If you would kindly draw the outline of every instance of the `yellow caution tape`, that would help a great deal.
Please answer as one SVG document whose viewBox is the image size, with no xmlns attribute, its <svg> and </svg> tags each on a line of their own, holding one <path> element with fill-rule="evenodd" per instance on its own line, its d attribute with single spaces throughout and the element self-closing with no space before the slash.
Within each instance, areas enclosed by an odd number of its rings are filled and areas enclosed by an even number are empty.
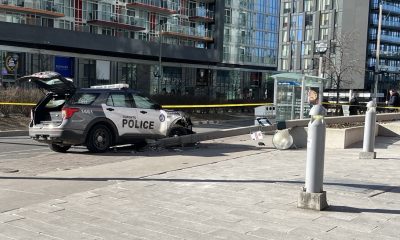
<svg viewBox="0 0 400 240">
<path fill-rule="evenodd" d="M 254 106 L 265 106 L 269 105 L 273 106 L 273 104 L 271 103 L 250 103 L 246 104 L 213 104 L 195 105 L 162 105 L 163 108 L 209 108 L 228 107 L 240 107 L 247 106 L 245 107 Z"/>
<path fill-rule="evenodd" d="M 0 102 L 0 105 L 8 105 L 23 106 L 34 106 L 37 104 L 33 103 L 14 103 L 4 102 Z"/>
<path fill-rule="evenodd" d="M 171 109 L 184 108 L 188 109 L 189 108 L 213 108 L 234 107 L 244 107 L 265 106 L 274 106 L 273 103 L 244 103 L 242 104 L 211 104 L 189 105 L 162 105 L 162 108 Z M 25 106 L 34 106 L 37 104 L 33 103 L 26 103 L 6 102 L 0 102 L 0 105 L 4 105 Z M 336 105 L 340 106 L 344 105 L 353 106 L 349 104 L 342 104 L 340 103 L 338 104 L 330 102 L 324 102 L 321 104 L 326 105 Z M 395 109 L 400 109 L 400 107 L 389 107 L 379 106 L 376 108 Z M 365 105 L 353 105 L 354 106 L 365 107 Z"/>
</svg>

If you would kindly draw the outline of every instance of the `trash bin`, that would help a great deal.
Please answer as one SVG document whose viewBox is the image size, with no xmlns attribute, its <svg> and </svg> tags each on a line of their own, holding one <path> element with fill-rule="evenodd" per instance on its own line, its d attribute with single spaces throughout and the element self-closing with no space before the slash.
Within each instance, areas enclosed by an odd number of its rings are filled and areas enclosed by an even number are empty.
<svg viewBox="0 0 400 240">
<path fill-rule="evenodd" d="M 272 125 L 271 121 L 270 121 L 275 115 L 275 106 L 259 106 L 254 109 L 255 117 L 255 125 L 260 125 L 265 126 Z"/>
</svg>

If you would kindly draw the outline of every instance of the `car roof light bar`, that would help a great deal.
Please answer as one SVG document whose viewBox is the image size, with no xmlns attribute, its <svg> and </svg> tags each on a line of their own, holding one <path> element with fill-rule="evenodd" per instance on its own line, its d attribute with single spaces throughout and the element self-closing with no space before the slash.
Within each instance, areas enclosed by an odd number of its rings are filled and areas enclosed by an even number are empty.
<svg viewBox="0 0 400 240">
<path fill-rule="evenodd" d="M 89 88 L 100 89 L 118 89 L 129 88 L 129 84 L 119 83 L 121 84 L 117 84 L 103 85 L 92 86 Z"/>
</svg>

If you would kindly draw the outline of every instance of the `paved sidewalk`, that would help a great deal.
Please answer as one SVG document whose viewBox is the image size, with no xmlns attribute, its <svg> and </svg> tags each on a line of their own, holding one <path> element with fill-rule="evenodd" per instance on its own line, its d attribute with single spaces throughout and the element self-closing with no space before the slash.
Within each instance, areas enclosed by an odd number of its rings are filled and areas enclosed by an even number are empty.
<svg viewBox="0 0 400 240">
<path fill-rule="evenodd" d="M 271 135 L 264 139 L 265 146 L 259 146 L 246 135 L 230 138 L 210 141 L 192 149 L 177 149 L 176 153 L 161 151 L 157 154 L 143 155 L 139 162 L 138 158 L 117 163 L 50 173 L 32 177 L 19 178 L 9 174 L 2 174 L 2 181 L 46 183 L 61 182 L 71 185 L 78 182 L 105 181 L 108 185 L 30 205 L 0 213 L 0 239 L 179 239 L 207 240 L 212 239 L 355 239 L 400 239 L 400 139 L 379 137 L 376 141 L 377 160 L 358 160 L 361 145 L 351 149 L 327 149 L 325 160 L 325 180 L 329 209 L 320 212 L 296 208 L 297 196 L 304 183 L 306 156 L 306 149 L 279 151 L 272 148 Z M 181 161 L 180 166 L 168 170 L 149 173 L 141 172 L 141 164 L 145 162 L 156 167 L 160 161 Z M 2 195 L 7 193 L 6 189 L 0 189 Z"/>
</svg>

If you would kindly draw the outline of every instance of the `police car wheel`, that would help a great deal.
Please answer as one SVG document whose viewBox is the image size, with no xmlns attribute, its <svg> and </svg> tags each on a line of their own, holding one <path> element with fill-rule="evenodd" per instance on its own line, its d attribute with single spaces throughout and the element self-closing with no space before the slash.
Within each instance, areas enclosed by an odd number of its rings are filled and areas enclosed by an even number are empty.
<svg viewBox="0 0 400 240">
<path fill-rule="evenodd" d="M 173 126 L 169 132 L 168 137 L 175 137 L 180 136 L 187 135 L 187 131 L 184 127 L 180 126 L 174 126 L 174 128 Z"/>
<path fill-rule="evenodd" d="M 72 147 L 69 145 L 63 145 L 53 144 L 49 144 L 49 148 L 53 151 L 61 153 L 64 153 L 68 151 L 66 150 L 68 150 Z"/>
<path fill-rule="evenodd" d="M 94 127 L 93 127 L 90 132 L 87 141 L 87 147 L 90 152 L 98 153 L 107 151 L 111 145 L 112 139 L 111 133 L 109 129 L 106 126 L 102 125 L 98 125 Z"/>
</svg>

